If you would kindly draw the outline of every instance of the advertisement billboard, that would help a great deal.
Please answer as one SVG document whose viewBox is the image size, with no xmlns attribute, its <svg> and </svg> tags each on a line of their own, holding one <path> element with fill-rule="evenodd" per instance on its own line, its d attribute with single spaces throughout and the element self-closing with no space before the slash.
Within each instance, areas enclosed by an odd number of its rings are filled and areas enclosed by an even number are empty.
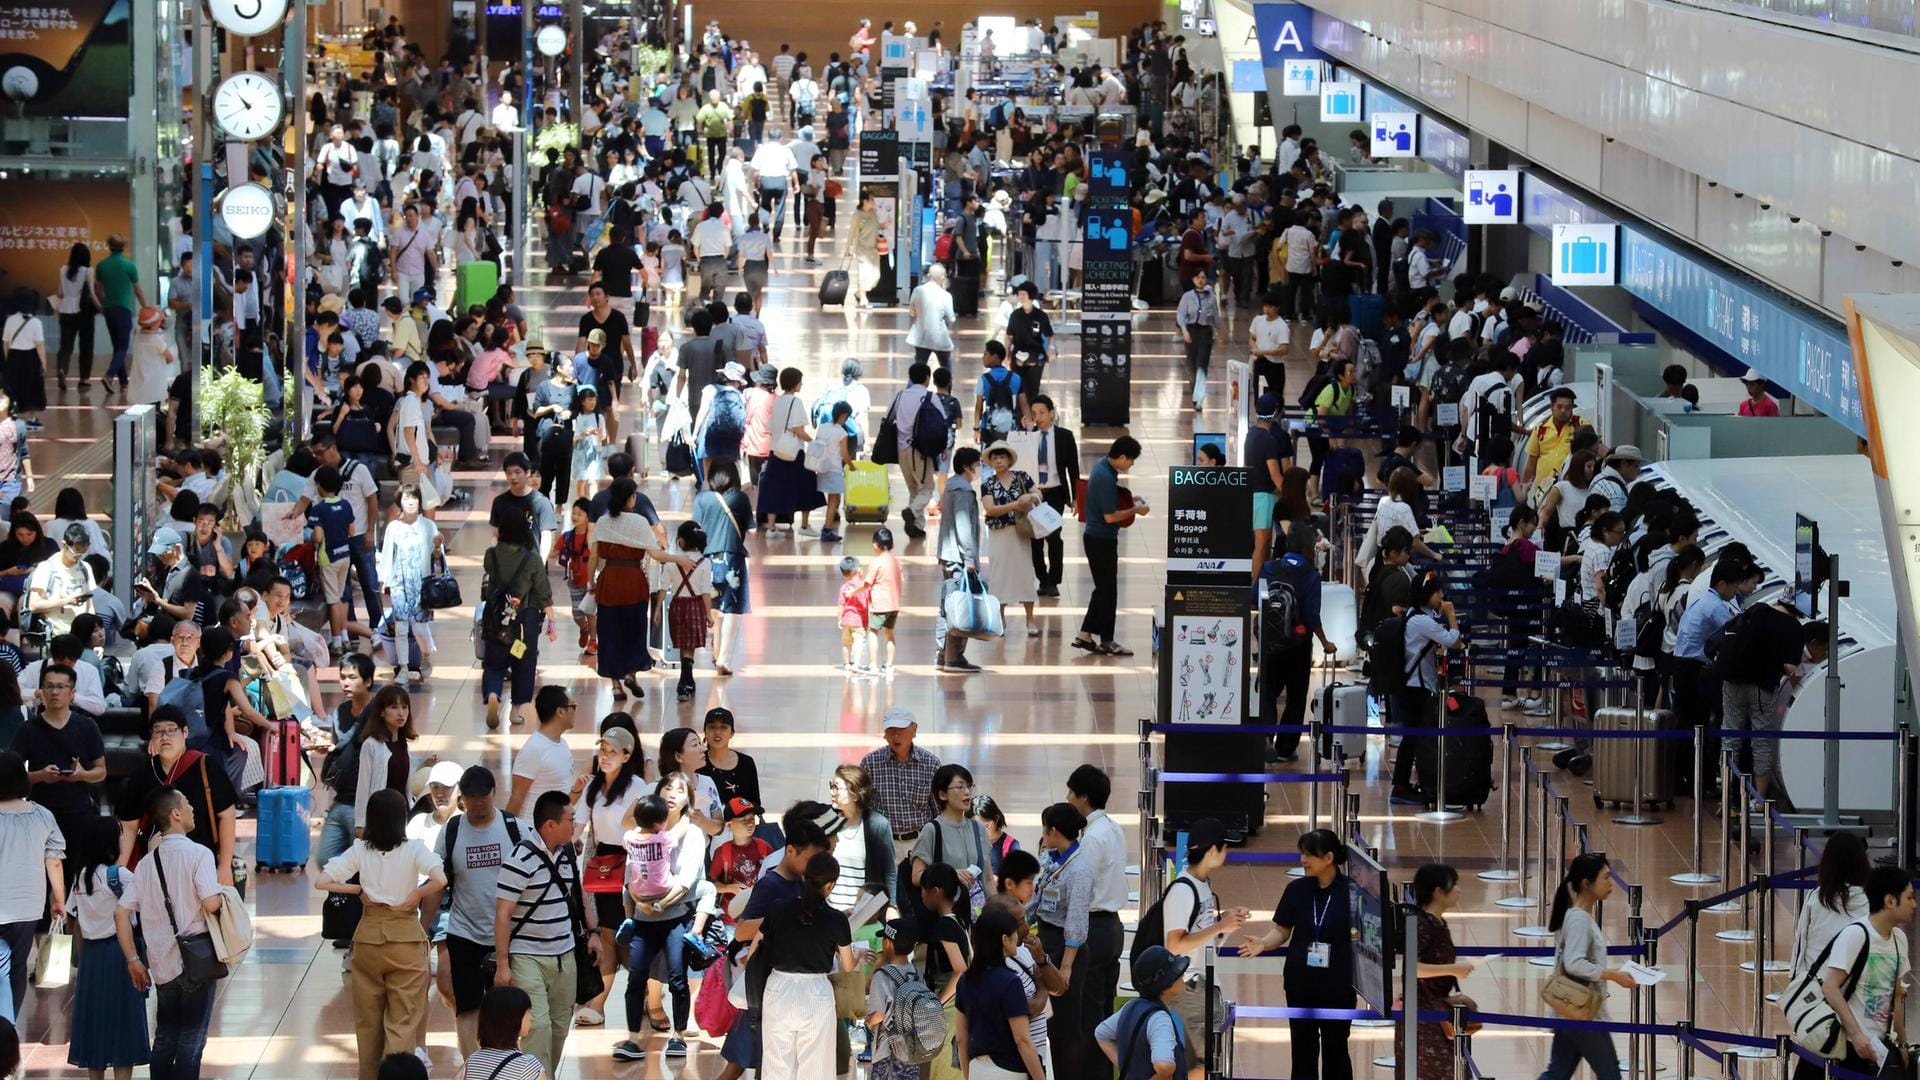
<svg viewBox="0 0 1920 1080">
<path fill-rule="evenodd" d="M 124 120 L 128 114 L 132 66 L 129 0 L 40 0 L 32 5 L 0 4 L 0 88 L 8 107 L 20 110 L 20 115 Z"/>
<path fill-rule="evenodd" d="M 59 269 L 66 264 L 73 243 L 87 243 L 95 265 L 107 256 L 106 238 L 115 232 L 125 237 L 131 233 L 131 193 L 128 181 L 43 180 L 17 174 L 6 182 L 6 199 L 0 199 L 0 272 L 7 288 L 26 286 L 44 295 L 57 288 Z M 151 282 L 145 284 L 150 297 L 158 295 Z"/>
</svg>

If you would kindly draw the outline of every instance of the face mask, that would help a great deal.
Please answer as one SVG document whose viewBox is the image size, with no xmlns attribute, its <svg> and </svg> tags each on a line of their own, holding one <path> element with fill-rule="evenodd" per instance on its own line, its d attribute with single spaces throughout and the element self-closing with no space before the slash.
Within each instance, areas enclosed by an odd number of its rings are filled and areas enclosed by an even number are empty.
<svg viewBox="0 0 1920 1080">
<path fill-rule="evenodd" d="M 1487 301 L 1483 299 L 1477 299 L 1473 305 L 1472 310 L 1474 314 L 1484 314 L 1489 305 Z"/>
</svg>

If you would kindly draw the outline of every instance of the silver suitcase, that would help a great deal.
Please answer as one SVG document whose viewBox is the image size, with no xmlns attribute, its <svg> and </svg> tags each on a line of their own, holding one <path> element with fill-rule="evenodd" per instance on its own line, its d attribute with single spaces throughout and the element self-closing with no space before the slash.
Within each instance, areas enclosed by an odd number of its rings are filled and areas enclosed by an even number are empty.
<svg viewBox="0 0 1920 1080">
<path fill-rule="evenodd" d="M 1366 686 L 1360 683 L 1346 684 L 1330 682 L 1321 688 L 1312 705 L 1314 716 L 1323 723 L 1334 726 L 1363 728 L 1369 726 L 1369 700 Z M 1339 732 L 1323 740 L 1321 751 L 1323 757 L 1331 757 L 1330 750 L 1335 738 L 1344 756 L 1355 761 L 1364 760 L 1367 747 L 1367 735 L 1363 732 Z"/>
<path fill-rule="evenodd" d="M 1594 738 L 1591 745 L 1594 806 L 1631 807 L 1635 801 L 1634 778 L 1638 777 L 1642 805 L 1673 809 L 1675 804 L 1673 755 L 1691 744 L 1683 740 L 1661 739 Z M 1647 709 L 1637 715 L 1634 707 L 1602 707 L 1595 713 L 1593 728 L 1596 732 L 1631 731 L 1638 724 L 1640 730 L 1650 732 L 1674 728 L 1675 720 L 1668 710 Z"/>
</svg>

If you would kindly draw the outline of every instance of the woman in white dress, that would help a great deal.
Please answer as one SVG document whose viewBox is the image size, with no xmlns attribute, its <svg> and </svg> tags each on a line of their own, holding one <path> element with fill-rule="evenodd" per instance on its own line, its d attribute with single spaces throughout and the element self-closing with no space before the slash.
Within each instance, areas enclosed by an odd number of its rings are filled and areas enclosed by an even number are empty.
<svg viewBox="0 0 1920 1080">
<path fill-rule="evenodd" d="M 137 328 L 131 347 L 130 364 L 132 375 L 128 389 L 128 404 L 159 404 L 165 401 L 168 389 L 179 371 L 179 364 L 165 331 L 165 314 L 155 306 L 140 309 Z"/>
<path fill-rule="evenodd" d="M 93 302 L 91 252 L 85 243 L 74 243 L 68 262 L 61 269 L 53 296 L 61 337 L 57 361 L 58 388 L 67 389 L 67 375 L 76 345 L 80 356 L 80 390 L 86 390 L 90 381 L 94 356 L 94 342 L 97 311 Z"/>
<path fill-rule="evenodd" d="M 1001 601 L 1003 614 L 1007 605 L 1017 602 L 1025 609 L 1028 637 L 1039 637 L 1040 631 L 1033 619 L 1038 587 L 1032 564 L 1031 532 L 1025 517 L 1041 500 L 1030 474 L 1013 469 L 1019 457 L 1009 444 L 1001 440 L 988 447 L 985 457 L 992 472 L 981 481 L 981 504 L 987 523 L 987 577 L 995 596 Z"/>
</svg>

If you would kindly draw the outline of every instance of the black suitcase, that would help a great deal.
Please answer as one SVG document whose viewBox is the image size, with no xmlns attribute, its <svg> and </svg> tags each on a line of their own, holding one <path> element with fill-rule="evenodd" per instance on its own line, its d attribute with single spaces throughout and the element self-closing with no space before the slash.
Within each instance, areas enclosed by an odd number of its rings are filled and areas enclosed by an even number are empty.
<svg viewBox="0 0 1920 1080">
<path fill-rule="evenodd" d="M 955 277 L 953 281 L 952 296 L 956 317 L 978 317 L 981 287 L 980 277 Z"/>
<path fill-rule="evenodd" d="M 1449 694 L 1448 735 L 1444 740 L 1430 740 L 1422 747 L 1419 765 L 1423 784 L 1431 784 L 1438 774 L 1434 771 L 1433 742 L 1444 742 L 1446 795 L 1446 806 L 1479 810 L 1488 802 L 1493 788 L 1493 749 L 1486 708 L 1483 701 L 1462 691 Z M 1487 734 L 1450 734 L 1477 729 Z"/>
<path fill-rule="evenodd" d="M 1162 805 L 1164 836 L 1170 843 L 1178 832 L 1197 819 L 1211 817 L 1219 820 L 1235 843 L 1258 833 L 1264 824 L 1268 787 L 1258 784 L 1234 783 L 1166 783 Z M 1269 737 L 1261 734 L 1169 733 L 1165 740 L 1165 771 L 1172 772 L 1243 773 L 1263 771 Z"/>
<path fill-rule="evenodd" d="M 824 307 L 846 304 L 850 286 L 850 279 L 848 271 L 837 269 L 827 272 L 819 290 L 819 303 Z"/>
</svg>

